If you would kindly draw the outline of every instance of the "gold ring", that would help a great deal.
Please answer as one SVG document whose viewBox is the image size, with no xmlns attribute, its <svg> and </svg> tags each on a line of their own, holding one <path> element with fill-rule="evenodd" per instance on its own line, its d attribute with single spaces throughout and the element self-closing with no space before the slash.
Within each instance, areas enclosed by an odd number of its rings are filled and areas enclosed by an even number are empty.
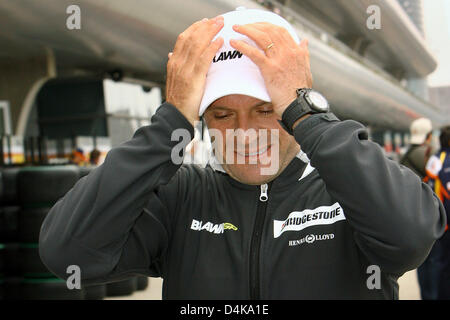
<svg viewBox="0 0 450 320">
<path fill-rule="evenodd" d="M 272 43 L 267 46 L 265 51 L 266 51 L 273 47 L 274 45 L 274 43 Z"/>
</svg>

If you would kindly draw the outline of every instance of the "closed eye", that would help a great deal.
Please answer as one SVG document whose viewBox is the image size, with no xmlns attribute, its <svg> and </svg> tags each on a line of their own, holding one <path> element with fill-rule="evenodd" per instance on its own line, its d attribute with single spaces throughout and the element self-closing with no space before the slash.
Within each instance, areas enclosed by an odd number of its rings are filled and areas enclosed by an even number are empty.
<svg viewBox="0 0 450 320">
<path fill-rule="evenodd" d="M 265 111 L 266 110 L 262 111 L 258 111 L 259 113 L 265 115 L 263 116 L 267 116 L 273 113 L 273 110 Z"/>
<path fill-rule="evenodd" d="M 214 118 L 217 119 L 225 119 L 230 116 L 227 114 L 224 115 L 214 115 Z"/>
</svg>

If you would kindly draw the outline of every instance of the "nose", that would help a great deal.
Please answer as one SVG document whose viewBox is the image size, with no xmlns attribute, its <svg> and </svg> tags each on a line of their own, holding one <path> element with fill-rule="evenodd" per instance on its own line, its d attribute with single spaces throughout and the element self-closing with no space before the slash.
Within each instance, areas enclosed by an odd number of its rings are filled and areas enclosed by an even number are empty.
<svg viewBox="0 0 450 320">
<path fill-rule="evenodd" d="M 249 114 L 245 113 L 246 114 L 238 114 L 235 126 L 235 130 L 237 130 L 237 134 L 235 135 L 238 145 L 242 145 L 247 146 L 252 145 L 257 143 L 258 137 L 259 127 L 257 123 Z"/>
<path fill-rule="evenodd" d="M 245 131 L 252 127 L 252 124 L 251 117 L 246 113 L 239 113 L 237 117 L 237 121 L 235 129 L 241 129 Z M 253 126 L 253 129 L 257 129 L 258 128 L 254 128 Z"/>
</svg>

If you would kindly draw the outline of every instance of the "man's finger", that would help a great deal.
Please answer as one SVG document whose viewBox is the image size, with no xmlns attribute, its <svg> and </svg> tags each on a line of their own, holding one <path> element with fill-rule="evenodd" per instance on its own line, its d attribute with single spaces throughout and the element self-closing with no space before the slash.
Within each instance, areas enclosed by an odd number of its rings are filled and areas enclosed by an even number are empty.
<svg viewBox="0 0 450 320">
<path fill-rule="evenodd" d="M 185 51 L 185 44 L 189 45 L 189 40 L 193 37 L 191 36 L 195 35 L 200 28 L 206 26 L 213 26 L 216 22 L 222 20 L 223 22 L 223 17 L 221 16 L 217 16 L 216 18 L 210 19 L 205 18 L 196 22 L 190 26 L 178 36 L 173 52 L 176 54 L 180 53 Z"/>
<path fill-rule="evenodd" d="M 222 47 L 224 40 L 220 37 L 210 43 L 208 47 L 203 53 L 200 58 L 201 63 L 199 64 L 198 69 L 202 74 L 206 75 L 214 57 L 219 49 Z"/>
<path fill-rule="evenodd" d="M 255 28 L 253 24 L 249 24 L 247 25 L 235 25 L 233 26 L 233 30 L 237 32 L 246 36 L 252 40 L 263 50 L 265 50 L 273 41 L 267 33 Z"/>
<path fill-rule="evenodd" d="M 288 47 L 294 48 L 298 45 L 297 44 L 291 34 L 285 28 L 265 22 L 260 22 L 252 24 L 251 25 L 252 27 L 263 32 L 267 33 L 268 35 L 272 40 L 272 42 L 279 44 L 280 43 L 284 43 L 289 46 Z"/>
<path fill-rule="evenodd" d="M 203 23 L 196 29 L 195 28 L 195 33 L 192 33 L 192 38 L 198 39 L 202 40 L 207 43 L 208 46 L 214 37 L 223 26 L 224 24 L 224 20 L 223 16 L 218 15 L 220 16 L 218 16 Z"/>
<path fill-rule="evenodd" d="M 211 43 L 213 39 L 220 31 L 224 25 L 224 21 L 222 16 L 219 16 L 209 21 L 201 26 L 196 30 L 195 35 L 192 35 L 190 40 L 189 47 L 187 50 L 189 59 L 195 59 L 205 51 Z"/>
<path fill-rule="evenodd" d="M 192 30 L 194 30 L 202 23 L 204 23 L 206 18 L 203 19 L 194 23 L 181 33 L 178 35 L 174 48 L 173 52 L 176 54 L 183 51 L 183 47 L 186 39 L 186 37 L 187 39 Z"/>
<path fill-rule="evenodd" d="M 230 45 L 237 50 L 245 55 L 249 58 L 261 69 L 266 61 L 267 58 L 263 52 L 255 47 L 250 45 L 243 41 L 239 40 L 230 40 Z"/>
</svg>

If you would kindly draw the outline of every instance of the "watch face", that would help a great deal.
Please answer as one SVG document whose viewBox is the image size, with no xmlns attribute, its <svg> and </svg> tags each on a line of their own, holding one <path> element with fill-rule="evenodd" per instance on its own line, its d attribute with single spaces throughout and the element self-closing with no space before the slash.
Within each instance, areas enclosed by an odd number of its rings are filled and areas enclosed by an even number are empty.
<svg viewBox="0 0 450 320">
<path fill-rule="evenodd" d="M 327 112 L 329 108 L 329 106 L 328 102 L 321 94 L 316 91 L 310 91 L 308 94 L 308 98 L 309 98 L 313 107 L 322 112 Z"/>
</svg>

